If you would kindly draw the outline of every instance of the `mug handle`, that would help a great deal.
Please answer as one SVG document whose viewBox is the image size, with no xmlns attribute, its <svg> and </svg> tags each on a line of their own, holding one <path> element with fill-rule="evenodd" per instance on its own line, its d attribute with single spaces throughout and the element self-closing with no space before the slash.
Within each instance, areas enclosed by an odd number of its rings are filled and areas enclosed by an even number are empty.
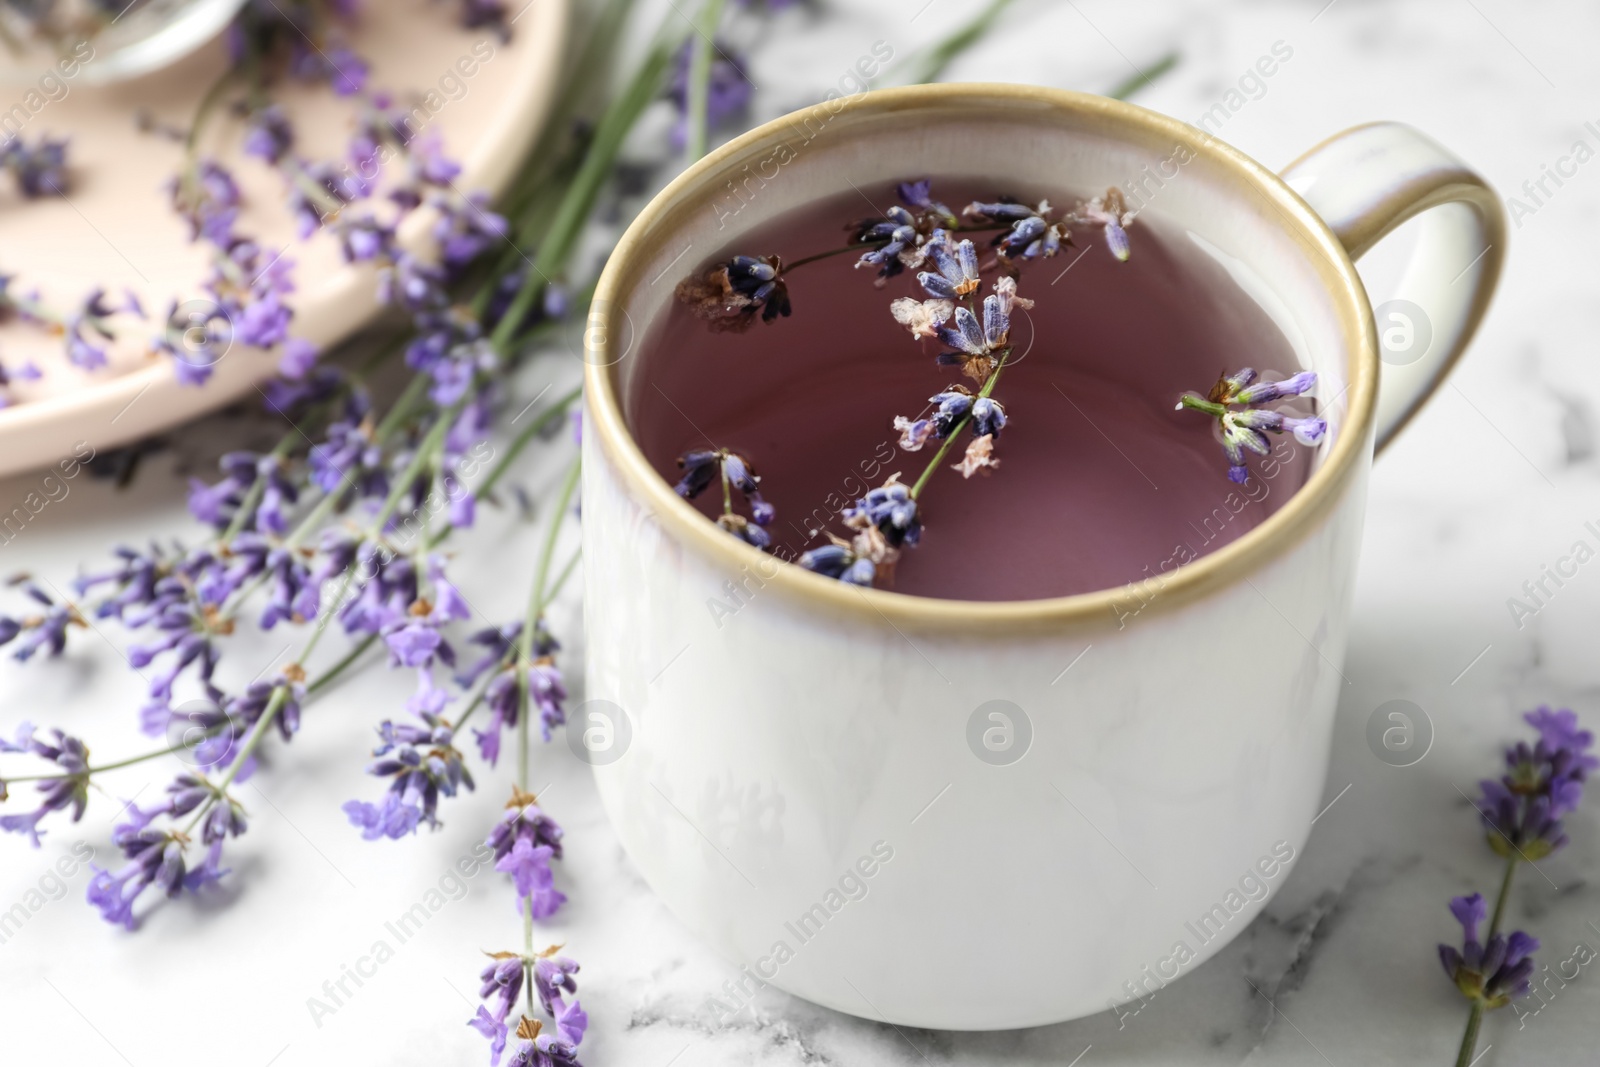
<svg viewBox="0 0 1600 1067">
<path fill-rule="evenodd" d="M 1414 128 L 1399 123 L 1381 122 L 1355 127 L 1327 139 L 1291 163 L 1280 175 L 1327 223 L 1354 262 L 1400 225 L 1433 207 L 1451 208 L 1428 213 L 1394 299 L 1379 305 L 1377 328 L 1381 342 L 1389 331 L 1423 350 L 1411 360 L 1391 359 L 1385 347 L 1377 407 L 1376 452 L 1383 450 L 1436 390 L 1469 343 L 1490 302 L 1502 268 L 1508 236 L 1502 203 L 1487 182 L 1453 154 Z"/>
</svg>

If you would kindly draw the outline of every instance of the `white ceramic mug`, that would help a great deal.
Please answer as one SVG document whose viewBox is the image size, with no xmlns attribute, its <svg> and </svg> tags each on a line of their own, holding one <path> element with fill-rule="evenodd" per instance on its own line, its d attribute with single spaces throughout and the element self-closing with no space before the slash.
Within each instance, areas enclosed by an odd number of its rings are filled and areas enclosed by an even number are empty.
<svg viewBox="0 0 1600 1067">
<path fill-rule="evenodd" d="M 598 740 L 591 757 L 608 817 L 645 878 L 684 923 L 732 962 L 729 984 L 705 1006 L 714 1020 L 738 1009 L 761 982 L 850 1014 L 932 1029 L 998 1029 L 1051 1023 L 1105 1010 L 1186 973 L 1240 932 L 1292 870 L 1323 793 L 1371 460 L 1436 386 L 1471 337 L 1495 285 L 1506 245 L 1502 208 L 1484 181 L 1424 135 L 1392 123 L 1357 128 L 1323 143 L 1279 176 L 1191 125 L 1107 98 L 1020 86 L 947 85 L 882 91 L 833 101 L 749 132 L 687 170 L 636 219 L 604 272 L 589 323 L 583 485 L 588 691 L 570 732 Z M 773 560 L 718 529 L 672 491 L 633 442 L 622 408 L 635 338 L 667 307 L 677 277 L 764 219 L 847 188 L 951 172 L 953 160 L 1004 161 L 1002 178 L 1082 196 L 1141 177 L 1179 147 L 1192 153 L 1149 209 L 1262 277 L 1303 368 L 1315 370 L 1330 433 L 1307 483 L 1271 517 L 1232 543 L 1139 587 L 1024 602 L 968 603 L 857 589 Z M 1431 319 L 1432 342 L 1420 360 L 1384 365 L 1367 296 L 1351 261 L 1408 218 L 1430 208 L 1400 293 Z M 740 605 L 733 618 L 707 609 L 710 599 Z M 1250 634 L 1247 670 L 1237 650 Z"/>
</svg>

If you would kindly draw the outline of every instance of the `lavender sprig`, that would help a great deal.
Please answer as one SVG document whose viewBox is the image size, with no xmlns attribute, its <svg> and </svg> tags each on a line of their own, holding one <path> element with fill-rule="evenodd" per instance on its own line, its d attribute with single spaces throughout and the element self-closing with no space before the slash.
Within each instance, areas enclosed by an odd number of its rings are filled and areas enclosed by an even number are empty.
<svg viewBox="0 0 1600 1067">
<path fill-rule="evenodd" d="M 775 508 L 760 495 L 758 484 L 760 480 L 745 457 L 727 449 L 692 451 L 679 459 L 678 464 L 684 474 L 675 487 L 676 491 L 687 499 L 694 499 L 715 482 L 720 481 L 723 507 L 717 522 L 720 527 L 759 550 L 770 547 L 770 537 L 766 529 L 775 518 Z M 750 513 L 748 518 L 734 511 L 733 492 L 737 488 Z"/>
<path fill-rule="evenodd" d="M 1297 442 L 1310 448 L 1320 444 L 1327 432 L 1327 420 L 1319 416 L 1296 417 L 1262 409 L 1259 405 L 1313 393 L 1319 377 L 1315 372 L 1303 371 L 1278 381 L 1261 381 L 1257 372 L 1249 367 L 1219 378 L 1205 397 L 1193 392 L 1182 394 L 1175 409 L 1197 410 L 1218 420 L 1222 447 L 1229 464 L 1227 478 L 1241 485 L 1250 477 L 1245 457 L 1246 450 L 1265 457 L 1272 451 L 1264 433 L 1291 433 Z"/>
<path fill-rule="evenodd" d="M 558 955 L 560 946 L 534 952 L 535 921 L 552 915 L 567 899 L 555 886 L 550 861 L 561 857 L 563 830 L 539 807 L 537 797 L 529 791 L 532 703 L 534 699 L 535 655 L 551 593 L 548 581 L 555 544 L 577 484 L 580 466 L 574 461 L 559 492 L 553 517 L 541 549 L 525 618 L 516 635 L 516 676 L 518 759 L 517 781 L 504 815 L 485 841 L 494 854 L 496 869 L 512 877 L 523 922 L 523 947 L 521 953 L 499 952 L 490 955 L 494 962 L 484 971 L 480 996 L 494 1006 L 481 1005 L 469 1024 L 491 1042 L 491 1067 L 499 1064 L 509 1038 L 509 1016 L 520 990 L 526 990 L 527 1007 L 513 1031 L 520 1043 L 509 1062 L 518 1067 L 577 1067 L 577 1049 L 587 1028 L 587 1016 L 576 999 L 568 1006 L 564 995 L 576 992 L 577 963 Z M 532 1017 L 535 992 L 542 1008 L 555 1024 L 554 1033 L 545 1033 L 543 1021 Z"/>
<path fill-rule="evenodd" d="M 674 147 L 684 149 L 687 162 L 692 162 L 704 155 L 710 130 L 724 120 L 742 111 L 747 105 L 753 93 L 753 86 L 729 48 L 715 40 L 725 0 L 704 0 L 695 22 L 696 32 L 678 53 L 674 73 L 668 93 L 682 115 L 671 133 Z"/>
<path fill-rule="evenodd" d="M 1500 932 L 1516 869 L 1523 862 L 1533 863 L 1562 847 L 1567 841 L 1560 820 L 1579 806 L 1588 774 L 1600 767 L 1600 758 L 1593 754 L 1594 734 L 1580 727 L 1574 711 L 1543 706 L 1522 717 L 1539 735 L 1532 745 L 1520 740 L 1504 751 L 1505 772 L 1499 779 L 1480 782 L 1484 797 L 1477 805 L 1489 847 L 1507 863 L 1491 918 L 1483 898 L 1477 893 L 1452 899 L 1451 911 L 1463 928 L 1463 947 L 1439 944 L 1440 959 L 1446 973 L 1471 1006 L 1457 1061 L 1458 1067 L 1472 1064 L 1483 1014 L 1528 994 L 1538 940 L 1519 930 L 1507 935 Z M 1480 940 L 1478 929 L 1489 916 L 1488 933 Z"/>
</svg>

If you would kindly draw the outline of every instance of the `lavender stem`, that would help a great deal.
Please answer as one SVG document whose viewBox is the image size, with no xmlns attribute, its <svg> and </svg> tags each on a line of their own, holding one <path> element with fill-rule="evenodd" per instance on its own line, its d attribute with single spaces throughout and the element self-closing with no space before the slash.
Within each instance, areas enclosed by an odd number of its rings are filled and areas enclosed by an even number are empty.
<svg viewBox="0 0 1600 1067">
<path fill-rule="evenodd" d="M 709 129 L 709 86 L 715 35 L 723 10 L 724 0 L 705 0 L 696 23 L 696 35 L 692 41 L 686 105 L 688 128 L 686 139 L 686 163 L 693 163 L 706 154 Z"/>
<path fill-rule="evenodd" d="M 546 586 L 552 556 L 566 513 L 576 489 L 581 468 L 581 457 L 571 464 L 558 495 L 538 561 L 523 628 L 519 639 L 518 672 L 519 699 L 522 707 L 518 722 L 519 740 L 518 784 L 525 793 L 530 791 L 529 775 L 530 743 L 532 710 L 529 699 L 528 670 L 532 663 L 537 623 L 542 617 L 548 602 Z"/>
<path fill-rule="evenodd" d="M 970 413 L 961 419 L 944 439 L 934 456 L 910 490 L 910 496 L 914 499 L 918 499 L 922 490 L 946 455 L 956 439 L 971 420 Z M 978 394 L 979 399 L 990 397 L 1010 353 L 1009 348 L 1002 352 L 999 361 Z"/>
</svg>

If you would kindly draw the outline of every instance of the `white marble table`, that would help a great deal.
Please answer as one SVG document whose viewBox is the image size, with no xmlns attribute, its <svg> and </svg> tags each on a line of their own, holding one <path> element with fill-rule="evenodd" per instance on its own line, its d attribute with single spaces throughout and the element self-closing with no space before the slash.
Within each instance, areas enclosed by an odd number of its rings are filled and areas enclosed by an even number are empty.
<svg viewBox="0 0 1600 1067">
<path fill-rule="evenodd" d="M 730 1021 L 716 1023 L 704 1004 L 736 971 L 698 945 L 654 899 L 610 834 L 583 767 L 556 745 L 544 762 L 547 802 L 569 831 L 563 883 L 572 899 L 556 930 L 583 965 L 581 998 L 593 1021 L 583 1061 L 644 1067 L 714 1064 L 1356 1064 L 1453 1062 L 1465 1011 L 1435 961 L 1434 942 L 1455 936 L 1444 902 L 1471 886 L 1490 891 L 1498 874 L 1465 799 L 1524 709 L 1548 701 L 1600 721 L 1599 570 L 1584 568 L 1519 629 L 1506 603 L 1600 519 L 1596 434 L 1600 162 L 1589 163 L 1518 219 L 1499 301 L 1461 370 L 1377 467 L 1327 798 L 1332 803 L 1266 914 L 1220 954 L 1131 1014 L 995 1035 L 896 1030 L 766 991 Z M 475 1064 L 487 1061 L 481 1040 L 467 1028 L 482 950 L 511 946 L 519 928 L 498 875 L 473 878 L 332 1014 L 314 1019 L 306 1003 L 386 935 L 384 924 L 420 901 L 495 815 L 504 792 L 499 780 L 445 809 L 446 829 L 403 843 L 364 844 L 345 824 L 338 803 L 377 792 L 359 770 L 378 709 L 399 708 L 410 681 L 372 676 L 340 689 L 310 712 L 292 751 L 243 788 L 253 826 L 231 853 L 237 877 L 212 902 L 160 908 L 135 936 L 106 928 L 83 902 L 83 873 L 0 944 L 0 1058 L 16 1064 Z M 1509 196 L 1562 157 L 1600 114 L 1600 78 L 1591 59 L 1600 13 L 1576 2 L 1515 5 L 1506 0 L 1431 0 L 1398 5 L 1361 0 L 1205 3 L 1019 0 L 997 34 L 957 65 L 951 76 L 1103 89 L 1176 47 L 1184 60 L 1138 102 L 1191 120 L 1208 109 L 1278 40 L 1294 50 L 1262 94 L 1231 115 L 1221 135 L 1268 164 L 1281 167 L 1319 138 L 1362 121 L 1399 118 L 1422 128 L 1475 164 Z M 753 50 L 761 118 L 810 101 L 879 39 L 903 55 L 971 13 L 953 0 L 875 0 L 817 17 L 797 11 Z M 132 493 L 82 478 L 0 551 L 0 570 L 27 569 L 61 584 L 112 542 L 184 532 L 183 487 L 170 452 L 150 458 Z M 0 665 L 0 728 L 25 717 L 62 722 L 111 753 L 140 745 L 130 723 L 140 696 L 112 645 L 89 634 L 61 664 Z M 1571 819 L 1572 846 L 1520 879 L 1510 916 L 1543 938 L 1551 965 L 1600 936 L 1600 817 L 1590 810 Z M 1480 1065 L 1593 1063 L 1600 981 L 1586 968 L 1520 1029 L 1507 1011 L 1486 1023 Z M 459 574 L 475 607 L 496 618 L 517 613 L 521 591 L 501 576 L 532 569 L 527 524 L 496 517 Z M 21 900 L 78 839 L 107 855 L 111 804 L 100 798 L 81 828 L 58 827 L 40 853 L 0 840 L 0 911 Z M 1437 732 L 1428 757 L 1406 769 L 1381 763 L 1364 740 L 1373 709 L 1399 697 L 1423 707 Z M 949 978 L 985 995 L 981 913 L 975 909 L 972 939 L 949 946 Z M 114 779 L 116 796 L 161 789 L 166 770 Z M 200 453 L 216 426 L 179 434 L 176 456 Z M 24 498 L 37 477 L 0 482 L 0 503 Z M 569 595 L 557 614 L 562 632 L 576 634 L 579 607 Z M 520 477 L 531 489 L 550 484 L 553 472 L 529 468 Z M 557 354 L 546 367 L 572 378 L 577 361 Z M 238 658 L 269 660 L 278 648 L 264 641 Z"/>
</svg>

